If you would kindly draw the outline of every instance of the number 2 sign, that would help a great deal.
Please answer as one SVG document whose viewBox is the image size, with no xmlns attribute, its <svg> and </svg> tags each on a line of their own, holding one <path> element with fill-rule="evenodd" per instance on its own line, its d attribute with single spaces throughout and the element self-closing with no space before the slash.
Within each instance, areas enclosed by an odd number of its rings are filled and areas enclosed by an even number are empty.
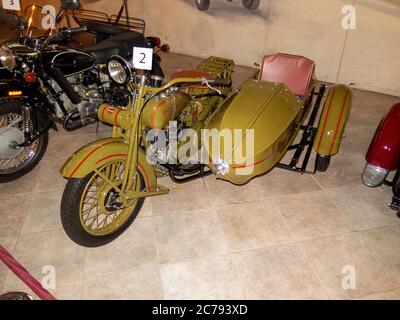
<svg viewBox="0 0 400 320">
<path fill-rule="evenodd" d="M 2 0 L 3 8 L 3 9 L 8 10 L 12 10 L 19 11 L 21 10 L 20 1 L 21 0 Z"/>
<path fill-rule="evenodd" d="M 135 47 L 133 49 L 133 64 L 134 68 L 142 70 L 152 70 L 153 58 L 153 49 L 151 48 Z"/>
</svg>

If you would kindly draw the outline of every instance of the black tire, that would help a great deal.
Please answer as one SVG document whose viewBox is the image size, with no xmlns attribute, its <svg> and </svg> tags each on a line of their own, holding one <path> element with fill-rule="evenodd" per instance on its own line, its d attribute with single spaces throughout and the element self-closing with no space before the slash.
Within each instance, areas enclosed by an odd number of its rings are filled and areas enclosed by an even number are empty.
<svg viewBox="0 0 400 320">
<path fill-rule="evenodd" d="M 11 173 L 6 174 L 6 173 L 2 174 L 0 171 L 0 183 L 4 183 L 12 181 L 17 179 L 27 174 L 34 169 L 43 157 L 46 151 L 48 145 L 49 135 L 47 131 L 41 135 L 38 139 L 39 140 L 38 145 L 37 151 L 34 157 L 31 158 L 19 171 Z M 7 101 L 0 103 L 0 116 L 12 113 L 22 114 L 22 107 L 23 103 L 19 101 Z"/>
<path fill-rule="evenodd" d="M 72 241 L 81 246 L 90 248 L 103 246 L 111 242 L 121 235 L 134 221 L 137 217 L 143 205 L 145 199 L 141 198 L 136 201 L 138 201 L 129 218 L 116 230 L 112 233 L 105 236 L 98 237 L 88 234 L 82 226 L 80 220 L 79 212 L 80 210 L 80 200 L 88 182 L 89 182 L 94 173 L 92 173 L 81 179 L 70 179 L 67 184 L 63 194 L 61 205 L 61 220 L 64 231 Z M 140 179 L 141 189 L 143 189 L 145 185 L 142 175 L 140 173 Z"/>
<path fill-rule="evenodd" d="M 210 0 L 195 0 L 196 5 L 199 10 L 202 11 L 207 11 L 209 8 L 210 4 Z"/>
<path fill-rule="evenodd" d="M 316 163 L 316 168 L 318 172 L 326 172 L 328 169 L 330 164 L 331 156 L 323 156 L 319 154 L 317 154 Z"/>
<path fill-rule="evenodd" d="M 260 0 L 242 0 L 242 3 L 245 8 L 251 10 L 257 10 L 259 8 Z"/>
</svg>

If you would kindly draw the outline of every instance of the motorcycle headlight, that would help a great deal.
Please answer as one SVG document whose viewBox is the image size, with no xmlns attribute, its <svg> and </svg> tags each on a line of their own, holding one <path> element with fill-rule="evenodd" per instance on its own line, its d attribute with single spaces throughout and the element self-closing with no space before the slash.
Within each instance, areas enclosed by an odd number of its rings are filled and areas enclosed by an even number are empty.
<svg viewBox="0 0 400 320">
<path fill-rule="evenodd" d="M 0 48 L 0 60 L 2 64 L 7 70 L 11 71 L 17 66 L 16 57 L 11 49 L 5 46 L 4 46 Z"/>
<path fill-rule="evenodd" d="M 109 75 L 110 76 L 112 80 L 121 85 L 125 85 L 132 81 L 132 76 L 131 67 L 130 65 L 127 61 L 122 58 L 118 56 L 111 56 L 107 63 L 107 68 Z"/>
<path fill-rule="evenodd" d="M 367 164 L 362 175 L 362 181 L 366 186 L 373 187 L 377 187 L 381 185 L 384 182 L 390 171 L 390 170 L 382 168 L 369 164 Z"/>
</svg>

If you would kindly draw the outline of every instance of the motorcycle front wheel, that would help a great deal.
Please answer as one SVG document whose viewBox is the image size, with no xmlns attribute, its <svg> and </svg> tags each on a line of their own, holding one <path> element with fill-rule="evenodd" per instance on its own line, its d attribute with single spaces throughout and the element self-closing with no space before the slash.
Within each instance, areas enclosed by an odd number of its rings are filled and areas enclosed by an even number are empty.
<svg viewBox="0 0 400 320">
<path fill-rule="evenodd" d="M 245 8 L 250 10 L 254 10 L 258 9 L 260 2 L 260 0 L 242 0 L 242 3 Z"/>
<path fill-rule="evenodd" d="M 195 0 L 196 5 L 199 10 L 203 11 L 207 11 L 209 8 L 210 4 L 210 0 Z"/>
<path fill-rule="evenodd" d="M 25 139 L 23 131 L 23 126 L 22 109 L 23 103 L 18 101 L 7 101 L 0 104 L 0 183 L 10 182 L 23 176 L 32 171 L 42 158 L 47 149 L 48 141 L 48 131 L 42 134 L 32 143 L 28 146 L 18 147 L 25 142 Z"/>
<path fill-rule="evenodd" d="M 117 191 L 97 173 L 93 172 L 81 179 L 70 179 L 65 188 L 61 204 L 61 219 L 64 230 L 71 240 L 83 247 L 97 247 L 105 245 L 114 240 L 119 236 L 131 225 L 138 215 L 144 203 L 144 198 L 133 199 L 129 207 L 124 207 Z M 116 186 L 120 187 L 125 166 L 125 162 L 119 161 L 109 163 L 102 167 L 99 172 L 106 177 Z M 145 185 L 142 175 L 138 171 L 139 179 L 136 179 L 136 191 L 144 190 Z"/>
</svg>

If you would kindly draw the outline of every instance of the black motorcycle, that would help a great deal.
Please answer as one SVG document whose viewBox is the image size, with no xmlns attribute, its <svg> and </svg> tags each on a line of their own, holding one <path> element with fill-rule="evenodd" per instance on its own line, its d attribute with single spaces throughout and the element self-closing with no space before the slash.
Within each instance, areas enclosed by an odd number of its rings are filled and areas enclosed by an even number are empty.
<svg viewBox="0 0 400 320">
<path fill-rule="evenodd" d="M 132 21 L 126 18 L 124 23 L 109 19 L 92 19 L 89 14 L 81 13 L 82 19 L 73 18 L 80 26 L 76 28 L 63 28 L 53 34 L 51 29 L 42 37 L 32 37 L 31 25 L 34 11 L 42 8 L 33 6 L 26 22 L 22 18 L 18 30 L 28 29 L 24 36 L 19 37 L 18 42 L 6 45 L 0 48 L 0 60 L 4 69 L 3 74 L 9 74 L 8 78 L 0 80 L 0 183 L 14 180 L 30 172 L 42 158 L 46 150 L 49 136 L 47 131 L 54 126 L 54 122 L 61 122 L 66 130 L 74 130 L 93 123 L 97 120 L 97 110 L 102 103 L 107 102 L 119 105 L 127 105 L 132 94 L 125 88 L 110 81 L 106 68 L 106 62 L 111 55 L 118 55 L 130 60 L 133 47 L 137 46 L 154 48 L 160 45 L 159 40 L 153 37 L 145 38 L 142 32 L 134 31 L 131 25 L 142 24 L 138 18 Z M 97 43 L 82 50 L 72 50 L 70 45 L 72 35 L 85 32 L 94 34 Z M 152 81 L 160 82 L 165 77 L 160 66 L 160 57 L 155 53 L 151 75 Z M 75 0 L 62 1 L 62 10 L 75 10 L 79 8 L 79 1 Z M 118 20 L 122 17 L 119 13 Z"/>
</svg>

